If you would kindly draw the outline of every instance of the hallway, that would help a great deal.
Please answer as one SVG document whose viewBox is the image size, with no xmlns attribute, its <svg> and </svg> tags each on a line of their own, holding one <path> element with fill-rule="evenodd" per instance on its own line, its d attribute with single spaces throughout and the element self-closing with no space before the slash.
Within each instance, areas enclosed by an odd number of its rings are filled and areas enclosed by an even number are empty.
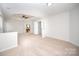
<svg viewBox="0 0 79 59">
<path fill-rule="evenodd" d="M 77 47 L 74 45 L 70 43 L 60 40 L 49 38 L 40 38 L 42 37 L 38 35 L 28 34 L 19 34 L 18 39 L 19 37 L 18 41 L 19 39 L 18 46 L 18 47 L 11 49 L 8 50 L 3 52 L 0 52 L 0 55 L 4 56 L 8 56 L 6 55 L 11 56 L 54 56 L 67 55 L 78 55 L 78 47 Z"/>
</svg>

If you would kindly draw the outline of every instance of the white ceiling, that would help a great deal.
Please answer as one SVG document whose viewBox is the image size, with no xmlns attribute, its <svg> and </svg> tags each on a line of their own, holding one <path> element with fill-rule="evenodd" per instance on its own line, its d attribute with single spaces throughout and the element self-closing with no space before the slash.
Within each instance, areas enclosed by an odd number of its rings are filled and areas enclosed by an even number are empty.
<svg viewBox="0 0 79 59">
<path fill-rule="evenodd" d="M 52 3 L 52 5 L 51 6 L 47 6 L 47 3 L 34 3 L 36 4 L 32 3 L 2 3 L 1 5 L 3 9 L 4 12 L 8 14 L 24 14 L 38 17 L 50 16 L 55 14 L 58 13 L 65 11 L 71 10 L 72 8 L 77 7 L 78 7 L 79 4 L 77 3 Z"/>
</svg>

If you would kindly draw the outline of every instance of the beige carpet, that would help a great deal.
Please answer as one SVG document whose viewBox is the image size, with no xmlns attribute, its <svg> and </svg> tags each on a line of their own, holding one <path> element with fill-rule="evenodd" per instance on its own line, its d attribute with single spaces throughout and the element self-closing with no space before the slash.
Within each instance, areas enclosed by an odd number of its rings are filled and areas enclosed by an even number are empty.
<svg viewBox="0 0 79 59">
<path fill-rule="evenodd" d="M 73 55 L 77 55 L 75 56 L 79 55 L 78 51 L 79 49 L 78 47 L 70 43 L 64 41 L 51 38 L 46 37 L 48 38 L 42 38 L 42 37 L 38 35 L 28 34 L 19 34 L 18 39 L 19 37 L 18 42 L 18 47 L 16 47 L 12 49 L 7 50 L 3 52 L 0 52 L 0 55 L 3 56 L 61 56 L 66 55 L 64 56 L 68 55 L 66 56 L 71 55 L 72 56 Z"/>
</svg>

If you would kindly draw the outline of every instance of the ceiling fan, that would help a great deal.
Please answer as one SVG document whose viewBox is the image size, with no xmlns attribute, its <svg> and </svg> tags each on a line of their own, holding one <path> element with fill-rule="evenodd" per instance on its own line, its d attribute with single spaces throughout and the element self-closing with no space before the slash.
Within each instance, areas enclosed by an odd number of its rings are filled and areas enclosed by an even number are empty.
<svg viewBox="0 0 79 59">
<path fill-rule="evenodd" d="M 30 16 L 22 15 L 22 18 L 28 19 L 29 17 Z"/>
<path fill-rule="evenodd" d="M 33 16 L 22 14 L 15 14 L 13 15 L 20 18 L 27 19 L 33 17 Z"/>
</svg>

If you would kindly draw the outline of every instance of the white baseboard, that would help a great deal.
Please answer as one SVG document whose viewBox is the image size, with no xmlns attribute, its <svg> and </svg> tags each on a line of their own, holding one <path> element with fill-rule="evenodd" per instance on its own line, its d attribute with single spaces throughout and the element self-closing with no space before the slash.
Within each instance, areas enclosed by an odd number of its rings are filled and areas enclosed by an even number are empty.
<svg viewBox="0 0 79 59">
<path fill-rule="evenodd" d="M 74 43 L 76 42 L 68 41 L 71 43 L 79 47 L 79 43 Z"/>
<path fill-rule="evenodd" d="M 79 43 L 73 42 L 72 41 L 63 39 L 64 42 L 65 41 L 68 42 L 69 42 L 73 44 L 74 44 L 74 45 L 79 47 Z M 56 37 L 46 36 L 47 37 L 54 38 L 60 40 L 62 40 L 62 39 L 57 38 Z"/>
</svg>

